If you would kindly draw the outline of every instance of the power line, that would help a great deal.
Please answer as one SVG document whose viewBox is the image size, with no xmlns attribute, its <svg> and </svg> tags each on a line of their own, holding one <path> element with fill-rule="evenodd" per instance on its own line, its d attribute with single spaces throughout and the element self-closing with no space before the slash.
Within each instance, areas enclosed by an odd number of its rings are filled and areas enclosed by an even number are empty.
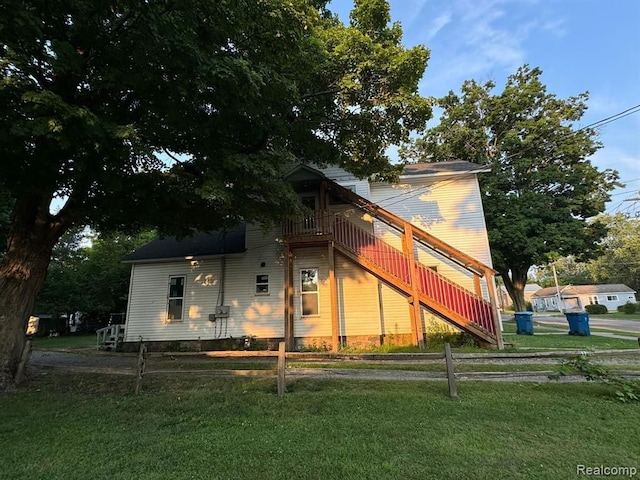
<svg viewBox="0 0 640 480">
<path fill-rule="evenodd" d="M 580 131 L 589 128 L 599 128 L 607 124 L 620 119 L 637 112 L 640 111 L 640 104 L 638 104 L 614 115 L 610 116 L 588 125 L 580 128 L 576 131 Z"/>
</svg>

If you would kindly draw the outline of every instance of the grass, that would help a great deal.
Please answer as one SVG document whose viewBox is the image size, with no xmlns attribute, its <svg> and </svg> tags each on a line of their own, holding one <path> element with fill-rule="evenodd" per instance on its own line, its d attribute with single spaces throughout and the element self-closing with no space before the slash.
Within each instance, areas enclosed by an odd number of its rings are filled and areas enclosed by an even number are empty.
<svg viewBox="0 0 640 480">
<path fill-rule="evenodd" d="M 593 335 L 589 336 L 572 336 L 567 334 L 551 335 L 536 335 L 534 327 L 534 335 L 505 335 L 504 342 L 513 345 L 506 351 L 540 349 L 542 350 L 553 349 L 563 350 L 561 349 L 593 350 L 638 349 L 638 341 L 606 337 L 602 337 Z"/>
<path fill-rule="evenodd" d="M 606 314 L 589 314 L 590 317 L 597 318 L 615 319 L 622 320 L 629 320 L 640 321 L 640 311 L 633 314 L 626 314 L 624 313 L 612 311 Z"/>
<path fill-rule="evenodd" d="M 57 349 L 61 349 L 65 348 L 70 349 L 76 349 L 96 347 L 96 334 L 80 334 L 78 335 L 64 335 L 56 337 L 33 337 L 32 341 L 33 348 L 38 350 Z"/>
<path fill-rule="evenodd" d="M 562 327 L 553 327 L 538 323 L 534 321 L 533 326 L 534 332 L 549 332 L 549 333 L 561 331 Z M 515 321 L 503 321 L 503 333 L 517 333 L 517 328 Z"/>
<path fill-rule="evenodd" d="M 456 479 L 563 479 L 576 478 L 576 465 L 638 466 L 637 441 L 640 436 L 640 410 L 637 404 L 623 404 L 612 399 L 602 386 L 591 384 L 532 384 L 465 382 L 459 385 L 460 399 L 450 400 L 446 395 L 446 382 L 397 382 L 300 380 L 288 383 L 289 393 L 282 397 L 275 395 L 275 380 L 205 379 L 195 376 L 149 377 L 140 396 L 132 396 L 133 378 L 51 374 L 34 380 L 27 388 L 1 397 L 0 449 L 3 453 L 2 479 L 156 479 L 225 478 Z"/>
</svg>

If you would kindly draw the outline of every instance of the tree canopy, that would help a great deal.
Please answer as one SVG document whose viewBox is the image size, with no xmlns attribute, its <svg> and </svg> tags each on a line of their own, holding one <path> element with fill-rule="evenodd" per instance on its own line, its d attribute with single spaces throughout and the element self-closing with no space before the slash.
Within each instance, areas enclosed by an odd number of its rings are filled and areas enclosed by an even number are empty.
<svg viewBox="0 0 640 480">
<path fill-rule="evenodd" d="M 156 237 L 155 231 L 145 231 L 135 235 L 129 235 L 116 232 L 86 234 L 83 229 L 75 229 L 66 233 L 54 248 L 45 283 L 37 298 L 35 313 L 54 314 L 70 314 L 77 311 L 85 312 L 94 315 L 105 315 L 125 312 L 129 287 L 130 265 L 122 263 L 122 258 Z"/>
<path fill-rule="evenodd" d="M 599 283 L 618 283 L 626 285 L 640 293 L 640 219 L 629 217 L 621 213 L 613 215 L 604 215 L 600 217 L 600 221 L 608 226 L 608 232 L 602 241 L 602 254 L 598 257 L 587 263 L 587 269 L 595 281 Z"/>
<path fill-rule="evenodd" d="M 0 164 L 0 177 L 14 198 L 33 197 L 46 202 L 57 196 L 67 200 L 64 208 L 54 218 L 59 222 L 125 228 L 144 220 L 172 233 L 185 233 L 196 227 L 214 228 L 237 219 L 267 221 L 277 213 L 290 211 L 295 200 L 281 179 L 283 165 L 299 160 L 339 164 L 361 176 L 394 172 L 384 152 L 389 145 L 408 141 L 410 130 L 423 128 L 431 113 L 427 101 L 416 93 L 428 56 L 426 48 L 404 49 L 399 24 L 389 25 L 389 7 L 385 1 L 362 0 L 356 3 L 349 26 L 344 25 L 317 1 L 215 2 L 200 0 L 162 2 L 4 2 L 1 40 L 3 45 L 0 125 L 4 133 L 0 145 L 9 161 Z M 209 214 L 192 215 L 195 207 Z M 187 218 L 180 211 L 192 212 Z"/>
<path fill-rule="evenodd" d="M 494 267 L 501 275 L 517 309 L 525 309 L 524 289 L 530 267 L 543 264 L 558 256 L 576 255 L 581 260 L 597 254 L 599 242 L 606 232 L 605 225 L 598 221 L 586 221 L 604 210 L 611 189 L 617 185 L 618 173 L 612 170 L 599 171 L 588 159 L 600 146 L 595 129 L 576 127 L 587 107 L 588 93 L 562 99 L 549 92 L 541 80 L 542 70 L 525 65 L 509 77 L 502 93 L 493 93 L 496 84 L 491 81 L 481 84 L 473 80 L 465 81 L 459 95 L 452 92 L 433 102 L 443 110 L 439 125 L 432 129 L 402 154 L 419 161 L 440 161 L 459 158 L 490 166 L 491 172 L 480 177 L 484 209 Z"/>
<path fill-rule="evenodd" d="M 286 166 L 297 160 L 339 165 L 360 176 L 376 174 L 386 178 L 397 173 L 385 153 L 387 147 L 408 142 L 412 131 L 422 129 L 431 114 L 429 101 L 418 94 L 418 83 L 429 59 L 426 47 L 404 48 L 400 24 L 390 24 L 389 4 L 384 0 L 356 0 L 347 26 L 328 10 L 323 0 L 262 0 L 258 2 L 187 0 L 105 2 L 96 0 L 5 0 L 0 7 L 0 153 L 0 191 L 6 190 L 12 205 L 7 247 L 0 266 L 0 389 L 12 382 L 24 340 L 24 327 L 42 284 L 54 244 L 68 229 L 87 224 L 100 231 L 133 230 L 149 224 L 168 234 L 186 235 L 196 230 L 211 230 L 240 220 L 268 223 L 300 208 L 296 197 L 281 177 Z M 50 211 L 55 199 L 63 204 L 57 211 Z"/>
</svg>

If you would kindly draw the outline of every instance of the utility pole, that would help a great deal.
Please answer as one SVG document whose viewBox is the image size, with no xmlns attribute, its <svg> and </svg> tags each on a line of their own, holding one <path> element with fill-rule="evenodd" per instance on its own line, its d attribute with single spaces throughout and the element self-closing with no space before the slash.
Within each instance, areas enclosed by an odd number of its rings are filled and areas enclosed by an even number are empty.
<svg viewBox="0 0 640 480">
<path fill-rule="evenodd" d="M 634 197 L 625 199 L 622 201 L 629 202 L 635 202 L 633 203 L 640 201 L 640 191 L 637 192 L 638 196 L 634 198 L 632 198 Z M 640 212 L 639 214 L 637 211 L 634 211 L 636 217 L 640 216 Z"/>
<path fill-rule="evenodd" d="M 552 269 L 557 293 L 558 301 L 558 310 L 562 313 L 561 303 L 562 303 L 561 297 L 561 293 L 559 288 L 556 270 L 555 263 L 555 261 L 552 265 Z"/>
</svg>

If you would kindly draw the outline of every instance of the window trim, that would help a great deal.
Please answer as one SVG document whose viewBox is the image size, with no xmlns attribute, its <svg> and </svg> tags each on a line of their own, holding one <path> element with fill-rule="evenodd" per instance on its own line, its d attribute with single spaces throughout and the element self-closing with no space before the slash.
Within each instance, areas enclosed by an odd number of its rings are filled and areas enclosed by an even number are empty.
<svg viewBox="0 0 640 480">
<path fill-rule="evenodd" d="M 261 273 L 256 273 L 254 277 L 255 280 L 254 285 L 254 296 L 266 296 L 270 295 L 270 281 L 269 274 Z M 266 286 L 266 291 L 258 291 L 258 286 Z M 266 277 L 266 282 L 259 282 L 259 277 Z"/>
<path fill-rule="evenodd" d="M 299 277 L 300 281 L 299 285 L 300 291 L 300 317 L 303 318 L 313 317 L 317 317 L 321 316 L 320 301 L 320 281 L 319 283 L 320 269 L 317 267 L 309 267 L 307 268 L 301 268 L 299 272 Z M 302 273 L 305 271 L 309 271 L 314 269 L 316 272 L 316 281 L 317 289 L 312 292 L 305 292 L 302 287 Z M 317 313 L 305 314 L 304 311 L 304 305 L 303 298 L 308 295 L 315 295 L 317 300 Z"/>
<path fill-rule="evenodd" d="M 185 292 L 187 281 L 187 275 L 170 275 L 168 281 L 167 299 L 166 310 L 166 323 L 178 323 L 184 321 L 185 294 Z M 171 296 L 171 281 L 177 278 L 183 278 L 182 289 L 182 296 Z M 180 311 L 180 318 L 169 318 L 171 301 L 174 300 L 178 300 L 178 299 L 182 300 Z"/>
<path fill-rule="evenodd" d="M 613 295 L 607 295 L 606 299 L 608 300 L 606 301 L 612 302 L 619 301 L 619 296 L 617 295 Z"/>
</svg>

